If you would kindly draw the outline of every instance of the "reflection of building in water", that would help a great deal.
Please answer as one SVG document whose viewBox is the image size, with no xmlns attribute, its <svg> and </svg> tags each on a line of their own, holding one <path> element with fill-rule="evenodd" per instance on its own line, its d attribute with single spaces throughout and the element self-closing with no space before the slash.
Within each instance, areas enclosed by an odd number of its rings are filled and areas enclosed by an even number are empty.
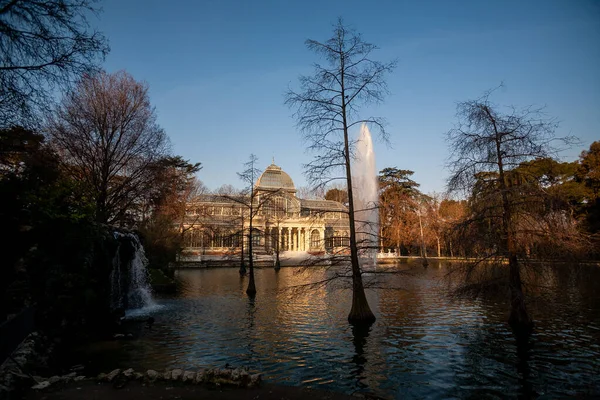
<svg viewBox="0 0 600 400">
<path fill-rule="evenodd" d="M 296 195 L 296 189 L 290 176 L 275 164 L 270 164 L 254 184 L 255 194 L 253 203 L 257 210 L 253 222 L 252 240 L 255 253 L 281 251 L 332 252 L 347 247 L 349 243 L 349 227 L 346 206 L 336 201 L 299 199 Z M 242 226 L 245 232 L 245 248 L 250 236 L 248 231 L 249 221 L 249 208 L 243 205 L 250 202 L 249 196 L 202 195 L 188 205 L 184 224 L 186 253 L 191 254 L 225 254 L 238 252 L 241 248 Z"/>
</svg>

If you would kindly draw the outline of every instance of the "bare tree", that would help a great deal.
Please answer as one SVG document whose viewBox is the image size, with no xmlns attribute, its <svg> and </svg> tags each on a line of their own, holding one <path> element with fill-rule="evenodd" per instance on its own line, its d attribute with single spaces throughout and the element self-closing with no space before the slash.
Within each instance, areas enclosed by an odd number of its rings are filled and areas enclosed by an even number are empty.
<svg viewBox="0 0 600 400">
<path fill-rule="evenodd" d="M 533 323 L 526 309 L 522 275 L 522 264 L 519 259 L 525 256 L 518 243 L 519 225 L 543 203 L 544 191 L 533 185 L 526 186 L 511 179 L 510 173 L 522 163 L 540 157 L 550 157 L 557 153 L 553 143 L 558 140 L 568 144 L 572 138 L 557 138 L 554 133 L 557 124 L 543 115 L 541 109 L 527 108 L 521 110 L 511 107 L 507 113 L 502 113 L 499 106 L 492 104 L 489 99 L 490 91 L 480 99 L 459 103 L 457 116 L 459 121 L 455 129 L 448 132 L 447 137 L 451 151 L 448 165 L 451 173 L 447 186 L 451 192 L 462 190 L 473 193 L 477 201 L 471 204 L 471 214 L 463 223 L 462 231 L 466 232 L 485 221 L 486 234 L 478 237 L 482 240 L 492 240 L 491 246 L 487 246 L 485 254 L 478 262 L 466 264 L 466 277 L 471 280 L 476 276 L 489 280 L 483 285 L 479 282 L 465 287 L 466 291 L 507 284 L 510 292 L 511 310 L 509 322 L 516 333 L 527 334 L 531 331 Z M 508 281 L 498 281 L 498 277 L 482 273 L 489 265 L 501 265 L 508 260 Z"/>
<path fill-rule="evenodd" d="M 248 262 L 249 284 L 246 293 L 253 298 L 256 294 L 256 290 L 254 274 L 254 263 L 253 240 L 256 229 L 254 225 L 254 221 L 264 207 L 271 203 L 272 198 L 280 192 L 280 190 L 267 191 L 263 189 L 259 191 L 255 189 L 255 183 L 262 172 L 257 167 L 258 158 L 253 154 L 251 154 L 248 161 L 244 165 L 244 170 L 237 175 L 246 185 L 239 195 L 231 195 L 225 194 L 220 196 L 241 205 L 241 210 L 242 238 L 243 238 L 246 230 L 244 225 L 246 218 L 249 223 L 247 236 L 248 240 Z M 245 268 L 244 264 L 243 239 L 242 239 L 242 263 L 240 268 L 240 272 Z"/>
<path fill-rule="evenodd" d="M 313 188 L 306 186 L 301 186 L 297 188 L 297 197 L 303 199 L 319 200 L 324 199 L 325 195 L 324 187 Z"/>
<path fill-rule="evenodd" d="M 376 319 L 369 306 L 365 295 L 359 260 L 356 234 L 351 166 L 356 141 L 349 138 L 349 130 L 365 123 L 378 128 L 382 139 L 387 137 L 382 119 L 373 117 L 364 119 L 358 116 L 360 107 L 366 103 L 377 103 L 382 101 L 387 91 L 384 76 L 395 68 L 395 62 L 381 63 L 370 58 L 372 52 L 377 49 L 375 45 L 365 42 L 358 33 L 346 27 L 340 19 L 334 28 L 333 36 L 325 42 L 307 40 L 306 44 L 309 49 L 324 57 L 328 65 L 314 64 L 314 75 L 300 77 L 300 91 L 289 90 L 286 96 L 286 104 L 297 110 L 295 116 L 299 127 L 308 146 L 308 151 L 316 154 L 312 161 L 305 167 L 308 180 L 315 186 L 322 186 L 335 179 L 342 177 L 346 182 L 349 204 L 350 245 L 353 295 L 352 306 L 348 318 L 351 323 L 371 323 Z"/>
<path fill-rule="evenodd" d="M 68 88 L 83 75 L 95 72 L 109 50 L 106 39 L 99 33 L 90 29 L 87 18 L 97 13 L 96 0 L 0 0 L 0 126 L 6 127 L 13 124 L 33 125 L 38 110 L 49 110 L 56 89 Z"/>
<path fill-rule="evenodd" d="M 102 72 L 96 75 L 84 77 L 73 91 L 66 95 L 48 125 L 48 130 L 54 144 L 65 160 L 67 169 L 71 175 L 85 183 L 90 197 L 96 204 L 96 218 L 98 222 L 124 224 L 128 213 L 154 183 L 153 166 L 168 153 L 168 140 L 166 135 L 156 122 L 156 114 L 150 103 L 147 84 L 135 81 L 131 75 L 123 71 L 113 74 Z"/>
</svg>

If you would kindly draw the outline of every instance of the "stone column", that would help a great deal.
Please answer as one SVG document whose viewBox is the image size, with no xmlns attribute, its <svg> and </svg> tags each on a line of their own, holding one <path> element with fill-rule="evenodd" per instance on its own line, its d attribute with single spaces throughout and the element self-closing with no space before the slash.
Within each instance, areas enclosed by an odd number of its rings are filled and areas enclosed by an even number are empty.
<svg viewBox="0 0 600 400">
<path fill-rule="evenodd" d="M 293 228 L 290 228 L 290 240 L 291 238 L 290 245 L 290 251 L 294 251 L 294 233 Z"/>
<path fill-rule="evenodd" d="M 291 228 L 287 228 L 287 240 L 288 238 L 287 246 L 287 250 L 290 251 L 291 249 L 292 242 L 291 239 Z"/>
<path fill-rule="evenodd" d="M 298 228 L 294 228 L 293 235 L 293 251 L 298 251 L 298 243 L 297 245 L 298 239 Z"/>
<path fill-rule="evenodd" d="M 284 250 L 282 244 L 282 240 L 283 236 L 282 235 L 283 229 L 280 227 L 278 227 L 278 237 L 277 237 L 279 249 L 280 252 Z"/>
<path fill-rule="evenodd" d="M 310 250 L 310 236 L 311 230 L 309 229 L 305 229 L 305 247 L 307 251 Z"/>
</svg>

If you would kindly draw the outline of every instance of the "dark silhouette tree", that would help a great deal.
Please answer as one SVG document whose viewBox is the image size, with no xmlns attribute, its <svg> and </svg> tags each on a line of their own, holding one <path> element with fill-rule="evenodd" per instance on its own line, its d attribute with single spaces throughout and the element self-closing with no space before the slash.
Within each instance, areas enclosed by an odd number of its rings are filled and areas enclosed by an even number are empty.
<svg viewBox="0 0 600 400">
<path fill-rule="evenodd" d="M 109 50 L 107 42 L 103 35 L 91 29 L 87 18 L 98 13 L 95 0 L 0 0 L 0 127 L 7 127 L 14 124 L 35 125 L 39 112 L 49 110 L 57 89 L 68 88 L 84 74 L 91 74 L 98 71 L 98 66 Z"/>
<path fill-rule="evenodd" d="M 356 141 L 350 138 L 349 130 L 362 124 L 367 124 L 378 129 L 382 138 L 387 139 L 383 121 L 379 118 L 359 118 L 360 107 L 366 103 L 377 103 L 382 101 L 387 90 L 384 76 L 395 68 L 395 62 L 381 63 L 370 58 L 372 53 L 378 47 L 364 41 L 359 34 L 345 26 L 341 19 L 334 27 L 333 36 L 324 42 L 313 40 L 306 40 L 306 46 L 325 59 L 327 65 L 314 64 L 314 75 L 300 77 L 300 91 L 289 90 L 286 96 L 286 105 L 296 109 L 295 117 L 308 147 L 308 151 L 315 153 L 313 160 L 305 166 L 308 180 L 315 186 L 324 185 L 335 179 L 345 179 L 348 196 L 348 201 L 353 298 L 352 305 L 348 318 L 351 323 L 372 323 L 375 319 L 366 299 L 359 260 L 357 243 L 351 167 Z"/>
<path fill-rule="evenodd" d="M 505 114 L 500 107 L 489 102 L 489 91 L 480 99 L 459 103 L 457 114 L 459 121 L 456 127 L 448 132 L 447 137 L 451 152 L 448 166 L 451 172 L 448 184 L 450 192 L 464 190 L 471 192 L 470 216 L 464 221 L 463 227 L 484 226 L 488 229 L 486 235 L 475 235 L 476 239 L 489 242 L 484 255 L 485 262 L 467 263 L 467 279 L 472 278 L 487 265 L 494 264 L 502 265 L 503 261 L 508 261 L 508 282 L 498 282 L 498 277 L 493 277 L 497 284 L 508 284 L 511 308 L 509 322 L 515 333 L 528 335 L 534 325 L 526 307 L 522 274 L 523 265 L 520 259 L 525 257 L 526 253 L 519 245 L 518 239 L 524 221 L 530 221 L 533 212 L 539 218 L 539 205 L 544 203 L 545 193 L 539 185 L 525 185 L 514 179 L 513 171 L 522 163 L 539 158 L 551 158 L 556 152 L 555 141 L 569 143 L 572 138 L 557 138 L 554 133 L 557 125 L 553 120 L 548 120 L 539 109 L 527 108 L 521 110 L 511 107 Z M 479 290 L 493 285 L 484 286 L 479 283 L 464 288 Z M 531 225 L 527 229 L 540 229 Z"/>
</svg>

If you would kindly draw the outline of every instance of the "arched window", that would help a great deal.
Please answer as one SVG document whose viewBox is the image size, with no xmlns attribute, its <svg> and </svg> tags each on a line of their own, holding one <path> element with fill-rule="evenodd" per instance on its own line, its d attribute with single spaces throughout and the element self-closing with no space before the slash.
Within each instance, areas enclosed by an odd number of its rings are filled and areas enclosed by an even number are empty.
<svg viewBox="0 0 600 400">
<path fill-rule="evenodd" d="M 314 229 L 311 233 L 310 238 L 310 248 L 312 249 L 316 249 L 320 248 L 320 234 L 318 230 Z"/>
</svg>

